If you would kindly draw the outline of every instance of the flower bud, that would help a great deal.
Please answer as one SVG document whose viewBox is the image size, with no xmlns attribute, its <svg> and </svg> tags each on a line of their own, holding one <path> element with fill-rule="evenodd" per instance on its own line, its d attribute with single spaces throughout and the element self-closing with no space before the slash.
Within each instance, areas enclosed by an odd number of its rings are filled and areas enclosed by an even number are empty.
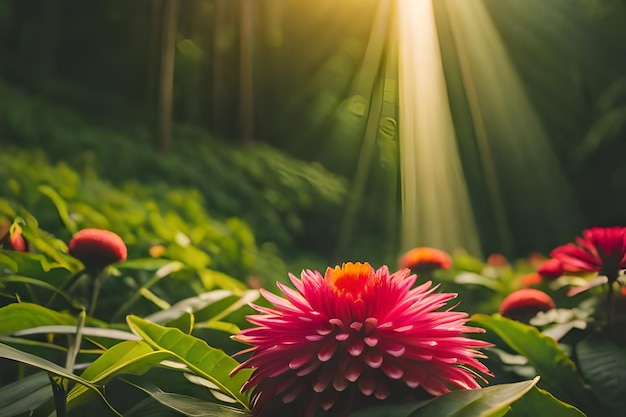
<svg viewBox="0 0 626 417">
<path fill-rule="evenodd" d="M 507 296 L 502 302 L 500 308 L 500 313 L 502 316 L 526 323 L 540 311 L 546 311 L 555 308 L 555 303 L 549 295 L 542 291 L 535 289 L 526 288 L 515 291 Z"/>
<path fill-rule="evenodd" d="M 69 244 L 69 254 L 80 260 L 84 264 L 86 269 L 91 272 L 99 272 L 107 266 L 111 264 L 125 260 L 127 256 L 127 249 L 125 244 L 119 235 L 107 230 L 95 229 L 83 229 L 74 235 Z"/>
<path fill-rule="evenodd" d="M 439 269 L 449 269 L 452 265 L 451 257 L 445 252 L 440 250 L 428 247 L 418 247 L 409 251 L 402 256 L 399 263 L 401 268 L 408 268 L 416 272 L 430 272 Z"/>
</svg>

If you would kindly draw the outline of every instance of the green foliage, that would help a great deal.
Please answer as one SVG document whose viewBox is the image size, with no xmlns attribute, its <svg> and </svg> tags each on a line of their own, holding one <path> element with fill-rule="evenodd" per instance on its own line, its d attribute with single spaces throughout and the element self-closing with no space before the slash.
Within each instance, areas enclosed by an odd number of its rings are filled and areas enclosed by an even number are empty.
<svg viewBox="0 0 626 417">
<path fill-rule="evenodd" d="M 214 272 L 212 276 L 207 270 L 226 272 L 243 280 L 252 273 L 259 274 L 255 268 L 264 254 L 257 249 L 255 236 L 245 222 L 237 218 L 217 219 L 207 213 L 201 195 L 196 191 L 165 186 L 147 187 L 138 183 L 129 183 L 119 188 L 97 178 L 82 177 L 65 163 L 50 164 L 41 152 L 11 149 L 0 156 L 0 196 L 0 213 L 9 218 L 23 217 L 25 224 L 25 235 L 32 245 L 56 258 L 57 263 L 77 262 L 50 246 L 64 246 L 63 242 L 41 232 L 39 226 L 69 240 L 72 231 L 87 227 L 93 227 L 113 230 L 125 240 L 133 257 L 149 257 L 151 247 L 161 250 L 160 257 L 179 261 L 202 274 L 208 290 L 220 280 Z M 279 277 L 287 274 L 284 265 L 278 268 Z M 19 207 L 28 207 L 37 217 L 37 221 L 32 215 Z M 263 279 L 276 280 L 270 274 Z M 279 266 L 283 262 L 272 256 Z"/>
<path fill-rule="evenodd" d="M 0 294 L 8 304 L 0 308 L 0 358 L 9 359 L 8 373 L 0 375 L 0 416 L 30 413 L 42 417 L 56 410 L 57 416 L 93 414 L 95 409 L 101 415 L 144 415 L 229 416 L 250 415 L 250 392 L 241 390 L 253 372 L 247 368 L 232 375 L 240 363 L 229 355 L 243 348 L 229 338 L 247 325 L 245 316 L 254 312 L 247 304 L 258 301 L 259 293 L 226 273 L 197 263 L 197 257 L 167 257 L 152 250 L 153 257 L 142 257 L 142 249 L 153 245 L 140 239 L 157 233 L 153 227 L 141 232 L 126 224 L 137 240 L 129 245 L 131 259 L 106 268 L 99 279 L 105 282 L 94 318 L 85 315 L 90 303 L 83 293 L 93 278 L 82 273 L 80 264 L 69 255 L 66 241 L 42 230 L 36 218 L 16 204 L 18 193 L 0 203 L 4 213 L 20 226 L 34 253 L 0 250 Z M 555 333 L 554 328 L 570 323 L 546 315 L 532 319 L 538 328 L 495 315 L 473 314 L 471 324 L 488 330 L 484 337 L 495 345 L 486 351 L 490 357 L 485 360 L 496 377 L 493 385 L 480 389 L 455 391 L 427 401 L 411 402 L 388 401 L 356 412 L 353 416 L 521 417 L 530 416 L 597 417 L 621 410 L 624 395 L 621 381 L 625 346 L 608 333 L 594 328 L 591 315 L 577 317 L 590 327 L 577 326 L 585 335 L 571 338 L 573 326 Z M 422 274 L 421 279 L 433 279 L 460 292 L 460 300 L 474 303 L 486 294 L 488 299 L 473 306 L 489 313 L 507 293 L 521 286 L 521 276 L 532 269 L 526 260 L 510 264 L 503 258 L 494 257 L 486 262 L 457 253 L 453 269 Z M 45 203 L 51 198 L 64 220 L 56 222 L 61 234 L 68 234 L 67 228 L 83 228 L 72 201 L 64 199 L 51 185 L 41 195 Z M 173 244 L 182 244 L 180 234 L 166 232 Z M 45 371 L 41 373 L 24 372 L 25 366 Z M 194 249 L 208 257 L 202 244 Z M 594 292 L 586 292 L 587 297 L 593 300 Z M 559 334 L 559 343 L 549 334 Z M 119 322 L 125 315 L 126 323 Z"/>
<path fill-rule="evenodd" d="M 501 338 L 506 344 L 517 353 L 527 358 L 531 364 L 542 378 L 541 383 L 559 398 L 572 404 L 580 404 L 583 409 L 588 409 L 593 402 L 590 398 L 590 394 L 586 389 L 583 381 L 577 373 L 575 364 L 557 344 L 552 338 L 542 335 L 535 327 L 504 318 L 497 315 L 489 316 L 479 314 L 472 316 L 472 322 L 479 326 L 484 328 Z"/>
<path fill-rule="evenodd" d="M 32 172 L 24 172 L 28 167 L 46 165 L 43 155 L 33 155 L 11 162 L 0 160 L 0 177 L 15 178 L 11 186 L 23 190 L 31 179 L 42 180 L 53 187 L 63 199 L 73 199 L 78 193 L 78 187 L 87 189 L 80 194 L 102 197 L 104 193 L 113 203 L 91 213 L 85 207 L 83 215 L 95 223 L 114 222 L 119 205 L 130 209 L 126 196 L 97 180 L 96 173 L 117 184 L 126 183 L 122 191 L 145 200 L 158 199 L 159 204 L 184 210 L 186 216 L 192 217 L 205 207 L 218 218 L 239 217 L 251 225 L 259 242 L 272 241 L 286 249 L 296 239 L 319 228 L 329 231 L 338 223 L 342 213 L 341 207 L 346 193 L 346 180 L 324 169 L 320 164 L 302 162 L 264 145 L 237 147 L 210 138 L 204 130 L 187 126 L 178 126 L 175 131 L 175 148 L 169 156 L 154 151 L 152 133 L 142 125 L 123 126 L 117 129 L 101 128 L 90 124 L 69 110 L 32 97 L 0 81 L 0 95 L 6 98 L 0 104 L 0 130 L 4 131 L 8 142 L 24 147 L 45 147 L 47 155 L 54 161 L 67 161 Z M 134 210 L 124 214 L 135 222 L 163 221 L 158 212 L 148 221 L 139 213 L 146 208 L 134 203 Z M 319 249 L 329 247 L 326 239 L 322 242 L 309 242 L 310 246 Z M 172 190 L 171 185 L 199 190 L 201 197 L 194 192 Z M 77 172 L 72 169 L 78 169 L 86 175 L 83 185 Z M 128 181 L 139 181 L 151 184 L 149 188 Z M 4 153 L 7 159 L 15 158 L 15 151 Z M 34 209 L 33 201 L 24 201 L 25 206 Z"/>
<path fill-rule="evenodd" d="M 251 370 L 243 370 L 233 376 L 229 375 L 240 364 L 220 350 L 212 348 L 203 340 L 187 335 L 176 329 L 163 327 L 134 316 L 129 316 L 127 320 L 131 329 L 156 351 L 167 352 L 173 359 L 182 363 L 194 374 L 215 384 L 220 391 L 249 410 L 249 392 L 242 393 L 241 388 L 251 374 Z"/>
<path fill-rule="evenodd" d="M 626 349 L 603 334 L 591 334 L 576 345 L 576 351 L 583 377 L 589 382 L 592 390 L 603 405 L 610 409 L 612 414 L 616 415 L 622 412 L 626 406 L 626 372 Z"/>
</svg>

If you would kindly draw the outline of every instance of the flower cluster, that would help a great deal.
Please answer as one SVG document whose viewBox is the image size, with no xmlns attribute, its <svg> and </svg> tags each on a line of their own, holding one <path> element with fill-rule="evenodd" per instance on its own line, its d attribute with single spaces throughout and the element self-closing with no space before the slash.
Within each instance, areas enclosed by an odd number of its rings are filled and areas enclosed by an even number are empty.
<svg viewBox="0 0 626 417">
<path fill-rule="evenodd" d="M 243 389 L 252 389 L 252 402 L 256 416 L 279 415 L 282 405 L 297 402 L 295 414 L 299 416 L 313 416 L 319 407 L 341 417 L 358 407 L 358 402 L 368 398 L 386 399 L 391 393 L 412 393 L 419 386 L 432 395 L 444 394 L 455 388 L 466 389 L 479 388 L 476 377 L 492 374 L 477 358 L 484 357 L 477 349 L 491 346 L 486 342 L 465 337 L 463 333 L 480 333 L 483 329 L 466 326 L 468 315 L 445 306 L 456 294 L 438 293 L 429 281 L 413 288 L 416 278 L 407 268 L 391 275 L 385 266 L 376 270 L 366 263 L 346 263 L 340 267 L 328 268 L 324 276 L 316 271 L 302 271 L 301 279 L 289 274 L 295 290 L 283 284 L 277 284 L 286 298 L 261 290 L 263 295 L 274 307 L 253 306 L 260 313 L 247 318 L 255 327 L 241 331 L 234 339 L 253 346 L 243 351 L 252 355 L 234 371 L 248 368 L 255 370 Z"/>
</svg>

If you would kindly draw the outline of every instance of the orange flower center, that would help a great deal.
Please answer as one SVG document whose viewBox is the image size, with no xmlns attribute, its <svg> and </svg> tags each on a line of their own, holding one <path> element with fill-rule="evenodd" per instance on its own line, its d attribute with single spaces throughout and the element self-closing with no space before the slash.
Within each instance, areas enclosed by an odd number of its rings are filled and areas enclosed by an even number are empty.
<svg viewBox="0 0 626 417">
<path fill-rule="evenodd" d="M 344 263 L 341 267 L 337 266 L 334 269 L 328 268 L 325 275 L 326 282 L 327 280 L 339 294 L 349 293 L 358 297 L 364 291 L 366 287 L 374 282 L 375 276 L 375 270 L 371 267 L 369 263 Z"/>
</svg>

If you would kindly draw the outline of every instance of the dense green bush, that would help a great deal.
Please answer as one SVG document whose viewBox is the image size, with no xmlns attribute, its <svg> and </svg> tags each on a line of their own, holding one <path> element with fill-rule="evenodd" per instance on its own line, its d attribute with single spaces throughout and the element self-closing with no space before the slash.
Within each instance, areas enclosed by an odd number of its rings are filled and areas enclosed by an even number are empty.
<svg viewBox="0 0 626 417">
<path fill-rule="evenodd" d="M 272 242 L 284 249 L 289 248 L 296 238 L 303 240 L 310 231 L 334 230 L 341 220 L 343 203 L 346 192 L 346 180 L 330 173 L 318 164 L 298 161 L 264 145 L 237 147 L 212 139 L 204 130 L 188 126 L 176 126 L 174 132 L 174 146 L 171 154 L 161 155 L 156 150 L 156 134 L 144 125 L 109 122 L 105 128 L 89 122 L 77 113 L 55 105 L 39 97 L 33 97 L 18 88 L 0 82 L 0 135 L 8 142 L 24 147 L 45 147 L 47 156 L 54 162 L 66 161 L 68 165 L 89 176 L 96 172 L 103 177 L 119 185 L 132 179 L 153 185 L 165 184 L 196 188 L 202 194 L 208 211 L 220 217 L 240 217 L 251 225 L 259 242 Z M 309 248 L 328 251 L 333 249 L 332 237 L 320 241 L 308 240 Z"/>
</svg>

